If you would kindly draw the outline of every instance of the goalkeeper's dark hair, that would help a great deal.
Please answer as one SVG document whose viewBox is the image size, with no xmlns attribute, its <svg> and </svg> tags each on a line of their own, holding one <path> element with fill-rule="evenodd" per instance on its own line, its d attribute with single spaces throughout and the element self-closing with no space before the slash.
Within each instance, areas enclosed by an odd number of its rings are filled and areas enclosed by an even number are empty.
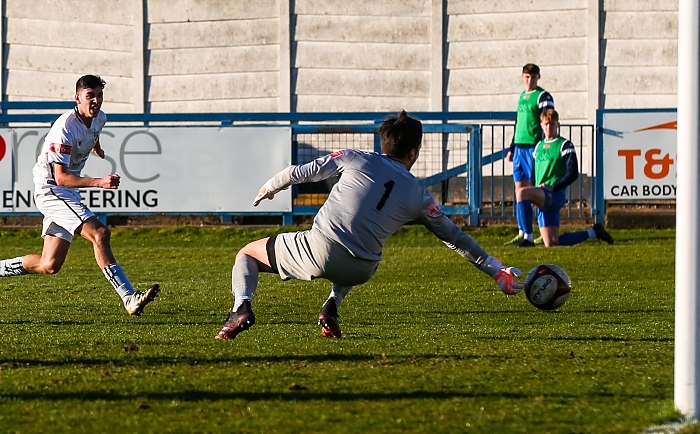
<svg viewBox="0 0 700 434">
<path fill-rule="evenodd" d="M 381 149 L 384 154 L 402 159 L 408 156 L 412 149 L 420 149 L 422 138 L 422 123 L 418 120 L 409 116 L 404 109 L 398 116 L 392 115 L 387 117 L 382 123 L 379 129 Z"/>
<path fill-rule="evenodd" d="M 77 80 L 76 85 L 76 93 L 78 93 L 80 89 L 97 88 L 104 88 L 106 83 L 100 76 L 94 75 L 84 75 Z"/>
</svg>

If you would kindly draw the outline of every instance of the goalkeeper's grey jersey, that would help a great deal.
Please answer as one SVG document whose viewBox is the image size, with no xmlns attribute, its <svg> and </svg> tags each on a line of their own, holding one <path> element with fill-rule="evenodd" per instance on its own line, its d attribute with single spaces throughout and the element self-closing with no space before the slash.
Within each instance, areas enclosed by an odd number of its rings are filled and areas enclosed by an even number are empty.
<svg viewBox="0 0 700 434">
<path fill-rule="evenodd" d="M 348 249 L 355 257 L 377 261 L 381 260 L 383 247 L 386 239 L 406 223 L 417 221 L 422 223 L 437 236 L 455 250 L 474 250 L 476 243 L 445 216 L 431 194 L 421 187 L 403 164 L 381 154 L 354 150 L 341 150 L 302 165 L 291 166 L 278 173 L 272 180 L 271 186 L 277 190 L 299 183 L 320 181 L 341 174 L 340 179 L 333 187 L 327 200 L 315 217 L 313 227 L 324 233 L 327 237 Z M 477 245 L 478 255 L 484 252 Z"/>
</svg>

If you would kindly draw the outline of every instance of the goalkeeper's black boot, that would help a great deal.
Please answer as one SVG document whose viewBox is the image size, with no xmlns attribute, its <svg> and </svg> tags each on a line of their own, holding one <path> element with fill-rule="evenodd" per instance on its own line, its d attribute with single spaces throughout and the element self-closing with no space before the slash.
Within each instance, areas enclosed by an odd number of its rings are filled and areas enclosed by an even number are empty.
<svg viewBox="0 0 700 434">
<path fill-rule="evenodd" d="M 234 339 L 240 332 L 247 330 L 255 324 L 255 316 L 252 310 L 250 301 L 244 301 L 241 305 L 235 312 L 231 309 L 228 319 L 224 326 L 215 337 L 217 339 Z"/>
<path fill-rule="evenodd" d="M 317 323 L 322 326 L 322 337 L 341 338 L 342 333 L 338 321 L 338 314 L 335 297 L 331 297 L 324 303 Z"/>
</svg>

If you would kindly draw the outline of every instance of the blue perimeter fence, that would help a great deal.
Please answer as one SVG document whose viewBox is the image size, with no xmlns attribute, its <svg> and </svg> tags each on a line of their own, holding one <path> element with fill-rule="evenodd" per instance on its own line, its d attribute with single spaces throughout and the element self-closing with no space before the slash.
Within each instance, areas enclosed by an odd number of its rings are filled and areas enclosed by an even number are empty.
<svg viewBox="0 0 700 434">
<path fill-rule="evenodd" d="M 411 171 L 422 185 L 432 193 L 446 214 L 466 217 L 469 225 L 476 226 L 482 221 L 493 220 L 509 221 L 515 218 L 515 191 L 512 179 L 512 166 L 505 158 L 513 135 L 515 112 L 413 112 L 410 114 L 424 122 L 424 136 L 421 156 Z M 124 125 L 140 127 L 186 126 L 290 126 L 292 130 L 292 163 L 302 164 L 339 149 L 355 149 L 380 152 L 378 129 L 384 117 L 395 113 L 363 112 L 342 113 L 150 113 L 136 114 L 124 113 L 108 114 L 108 125 Z M 568 204 L 562 211 L 562 220 L 602 220 L 604 211 L 595 208 L 601 193 L 595 186 L 596 138 L 594 125 L 561 125 L 561 135 L 571 140 L 576 147 L 579 159 L 580 178 L 567 190 Z M 0 125 L 8 128 L 53 123 L 62 111 L 75 107 L 73 102 L 18 102 L 0 102 Z M 284 225 L 292 224 L 296 215 L 316 215 L 337 178 L 321 182 L 294 186 L 292 212 L 279 214 Z M 141 215 L 149 213 L 98 213 L 98 217 L 105 222 L 110 215 Z M 231 222 L 238 213 L 207 213 L 221 216 L 222 222 Z M 251 215 L 271 215 L 271 213 L 255 213 Z M 150 213 L 188 215 L 181 213 Z M 5 216 L 19 214 L 1 213 Z"/>
</svg>

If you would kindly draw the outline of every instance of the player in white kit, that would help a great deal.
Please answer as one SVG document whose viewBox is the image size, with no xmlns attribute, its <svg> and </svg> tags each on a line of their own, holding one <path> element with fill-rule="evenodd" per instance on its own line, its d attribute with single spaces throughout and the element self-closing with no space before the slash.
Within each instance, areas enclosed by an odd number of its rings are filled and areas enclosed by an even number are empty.
<svg viewBox="0 0 700 434">
<path fill-rule="evenodd" d="M 97 188 L 116 189 L 120 183 L 119 175 L 113 174 L 100 178 L 82 177 L 81 172 L 91 152 L 104 159 L 104 152 L 100 145 L 99 136 L 107 118 L 101 107 L 104 96 L 103 90 L 105 83 L 99 76 L 86 75 L 77 80 L 75 97 L 76 107 L 60 116 L 51 127 L 32 172 L 35 186 L 34 197 L 37 208 L 44 215 L 42 235 L 44 241 L 41 255 L 31 254 L 10 259 L 0 260 L 0 277 L 34 274 L 54 274 L 59 272 L 64 263 L 74 235 L 79 235 L 93 243 L 96 262 L 120 297 L 128 314 L 139 316 L 143 311 L 144 307 L 158 295 L 160 288 L 157 284 L 144 291 L 135 291 L 112 252 L 110 241 L 110 230 L 82 203 L 79 188 L 93 187 Z"/>
<path fill-rule="evenodd" d="M 252 296 L 257 287 L 259 272 L 278 273 L 282 279 L 310 280 L 324 277 L 333 283 L 330 295 L 322 307 L 319 322 L 323 336 L 340 338 L 342 333 L 337 319 L 339 306 L 352 287 L 367 282 L 377 271 L 386 239 L 406 223 L 419 221 L 444 242 L 483 272 L 494 278 L 502 291 L 507 294 L 518 294 L 524 286 L 515 279 L 523 274 L 516 268 L 506 267 L 485 252 L 474 239 L 458 228 L 442 211 L 430 193 L 423 189 L 409 171 L 419 156 L 422 139 L 422 123 L 402 111 L 399 116 L 388 116 L 379 128 L 382 154 L 352 150 L 338 151 L 306 164 L 286 168 L 265 183 L 252 204 L 257 205 L 264 199 L 272 199 L 276 193 L 294 184 L 319 181 L 342 174 L 315 218 L 311 230 L 283 234 L 251 242 L 238 252 L 232 272 L 232 288 L 234 304 L 228 319 L 216 339 L 232 339 L 255 323 L 255 316 L 251 307 Z"/>
</svg>

